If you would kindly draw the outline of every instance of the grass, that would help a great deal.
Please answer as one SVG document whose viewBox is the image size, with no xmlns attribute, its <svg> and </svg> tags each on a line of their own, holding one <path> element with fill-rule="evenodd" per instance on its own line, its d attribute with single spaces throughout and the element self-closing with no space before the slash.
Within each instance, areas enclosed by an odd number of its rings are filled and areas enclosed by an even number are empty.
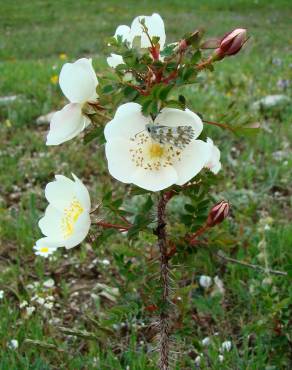
<svg viewBox="0 0 292 370">
<path fill-rule="evenodd" d="M 33 242 L 41 235 L 36 224 L 46 206 L 43 189 L 56 172 L 68 175 L 73 172 L 84 180 L 96 202 L 115 183 L 108 175 L 100 150 L 94 142 L 84 147 L 80 138 L 56 148 L 47 148 L 44 143 L 47 126 L 36 126 L 35 119 L 40 115 L 61 107 L 65 101 L 52 77 L 58 74 L 63 63 L 59 55 L 65 52 L 69 61 L 92 54 L 96 70 L 105 69 L 106 37 L 112 35 L 118 24 L 129 24 L 135 15 L 159 12 L 165 20 L 168 40 L 172 41 L 197 27 L 207 27 L 209 36 L 220 35 L 237 26 L 247 27 L 252 38 L 242 53 L 219 64 L 214 75 L 205 74 L 200 83 L 185 93 L 190 107 L 211 120 L 219 119 L 232 104 L 242 119 L 261 123 L 262 129 L 258 135 L 249 139 L 239 139 L 208 127 L 208 131 L 222 151 L 223 167 L 220 185 L 213 191 L 216 199 L 226 198 L 232 202 L 233 216 L 219 229 L 226 240 L 225 253 L 235 258 L 264 266 L 263 251 L 271 268 L 291 272 L 292 260 L 291 189 L 291 122 L 292 114 L 291 107 L 266 112 L 254 112 L 251 108 L 253 102 L 269 94 L 289 94 L 277 85 L 279 79 L 291 79 L 291 58 L 288 53 L 291 12 L 290 1 L 243 1 L 209 0 L 198 2 L 184 0 L 127 2 L 107 1 L 24 1 L 1 2 L 0 27 L 0 95 L 20 95 L 15 102 L 0 106 L 0 272 L 0 289 L 4 290 L 4 297 L 0 302 L 0 369 L 155 369 L 156 357 L 151 331 L 152 313 L 145 309 L 145 302 L 152 304 L 142 272 L 156 272 L 155 267 L 145 266 L 145 248 L 153 243 L 154 239 L 143 234 L 141 243 L 129 246 L 127 240 L 111 234 L 107 243 L 100 245 L 88 241 L 51 261 L 45 261 L 35 257 L 32 251 Z M 292 367 L 291 309 L 292 305 L 291 277 L 271 276 L 231 264 L 225 265 L 205 250 L 199 250 L 180 268 L 174 268 L 174 274 L 182 283 L 176 287 L 175 334 L 175 347 L 179 353 L 175 369 L 194 369 L 194 357 L 203 351 L 202 368 L 221 369 L 287 369 Z M 225 296 L 215 296 L 199 287 L 197 278 L 203 274 L 220 277 L 224 281 Z M 30 316 L 19 305 L 25 300 L 32 306 L 31 299 L 37 294 L 43 297 L 54 296 L 56 302 L 51 310 L 35 303 L 36 311 Z M 218 361 L 219 348 L 224 339 L 233 341 L 232 351 L 224 353 L 224 363 Z M 199 342 L 206 336 L 212 336 L 212 345 L 206 349 Z M 8 349 L 7 345 L 13 337 L 20 342 L 17 350 Z M 63 333 L 60 325 L 77 331 L 76 336 Z M 119 287 L 120 296 L 108 299 L 113 287 Z M 172 218 L 181 210 L 181 205 L 172 203 Z M 54 279 L 55 287 L 45 288 L 43 283 L 50 278 Z M 130 207 L 139 207 L 134 200 L 129 200 Z M 274 64 L 275 57 L 281 59 L 281 65 Z M 110 288 L 98 287 L 96 283 L 106 284 Z M 82 330 L 92 334 L 82 338 Z M 182 284 L 191 277 L 193 284 Z M 102 263 L 105 258 L 111 262 L 109 266 Z M 27 339 L 43 342 L 28 343 Z M 115 192 L 124 191 L 120 185 Z M 47 343 L 56 347 L 42 347 Z"/>
</svg>

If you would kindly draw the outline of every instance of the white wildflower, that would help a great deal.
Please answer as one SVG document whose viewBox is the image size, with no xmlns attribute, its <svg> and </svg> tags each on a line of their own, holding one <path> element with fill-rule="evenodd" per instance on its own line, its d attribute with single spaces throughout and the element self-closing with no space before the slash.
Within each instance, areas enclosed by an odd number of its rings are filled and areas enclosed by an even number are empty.
<svg viewBox="0 0 292 370">
<path fill-rule="evenodd" d="M 208 289 L 212 284 L 212 278 L 209 276 L 205 275 L 201 275 L 199 279 L 199 284 L 204 288 Z"/>
<path fill-rule="evenodd" d="M 12 339 L 8 344 L 8 348 L 14 350 L 16 350 L 17 349 L 19 345 L 18 340 L 14 339 Z"/>
<path fill-rule="evenodd" d="M 29 306 L 27 307 L 26 308 L 26 314 L 29 316 L 31 316 L 36 309 L 34 306 Z"/>
<path fill-rule="evenodd" d="M 224 341 L 221 346 L 220 349 L 221 352 L 225 352 L 223 351 L 229 352 L 231 350 L 232 346 L 232 342 L 230 341 Z"/>
<path fill-rule="evenodd" d="M 53 279 L 51 277 L 49 280 L 48 278 L 45 282 L 44 280 L 43 286 L 46 288 L 50 288 L 54 287 L 55 283 Z"/>
</svg>

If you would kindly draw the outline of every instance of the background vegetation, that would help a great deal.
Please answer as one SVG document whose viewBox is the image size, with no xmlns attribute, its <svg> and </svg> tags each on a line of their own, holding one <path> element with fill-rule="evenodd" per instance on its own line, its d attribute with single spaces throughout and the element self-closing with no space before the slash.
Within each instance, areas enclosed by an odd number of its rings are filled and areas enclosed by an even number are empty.
<svg viewBox="0 0 292 370">
<path fill-rule="evenodd" d="M 94 233 L 81 246 L 67 252 L 63 251 L 50 261 L 35 257 L 32 248 L 40 233 L 37 222 L 46 206 L 43 189 L 56 172 L 69 176 L 72 171 L 90 187 L 93 201 L 97 203 L 109 189 L 115 188 L 114 196 L 118 196 L 125 189 L 108 176 L 105 163 L 94 141 L 84 147 L 82 137 L 56 148 L 46 147 L 44 140 L 48 126 L 35 123 L 37 117 L 62 107 L 65 102 L 56 81 L 63 62 L 92 55 L 97 72 L 105 70 L 107 50 L 105 38 L 113 34 L 117 25 L 130 23 L 136 15 L 159 12 L 165 21 L 168 42 L 176 41 L 185 32 L 202 27 L 207 29 L 207 36 L 219 36 L 238 26 L 248 28 L 251 39 L 240 54 L 217 65 L 215 73 L 207 72 L 197 84 L 186 91 L 189 106 L 209 120 L 224 121 L 227 111 L 229 123 L 239 119 L 262 125 L 258 135 L 243 139 L 213 128 L 206 128 L 222 151 L 221 183 L 213 189 L 214 200 L 229 199 L 232 205 L 232 215 L 220 228 L 220 246 L 214 240 L 208 248 L 198 247 L 186 261 L 178 259 L 173 270 L 178 283 L 174 285 L 174 361 L 177 369 L 195 369 L 195 358 L 202 352 L 201 368 L 220 369 L 287 369 L 292 367 L 291 309 L 292 305 L 292 243 L 291 126 L 292 110 L 287 102 L 268 108 L 255 109 L 253 103 L 268 95 L 280 94 L 288 96 L 291 73 L 291 3 L 287 0 L 216 0 L 104 1 L 0 0 L 0 96 L 18 96 L 11 103 L 0 99 L 0 288 L 5 293 L 0 302 L 0 369 L 155 369 L 156 358 L 153 325 L 155 314 L 149 287 L 153 283 L 143 273 L 154 276 L 157 268 L 151 259 L 155 254 L 154 237 L 145 233 L 140 242 L 129 243 L 127 239 L 111 232 L 94 242 Z M 221 261 L 212 251 L 212 247 L 233 258 L 287 272 L 287 276 L 276 276 Z M 199 286 L 199 278 L 202 274 L 221 278 L 225 293 L 214 294 L 214 285 L 206 290 Z M 183 204 L 176 201 L 170 203 L 169 216 L 174 222 L 183 212 Z M 130 198 L 125 207 L 138 210 L 145 197 Z M 220 347 L 225 340 L 232 341 L 232 350 L 223 352 L 224 362 L 219 361 Z M 18 339 L 19 349 L 8 349 L 11 339 Z M 209 335 L 212 344 L 205 348 L 200 341 Z M 36 308 L 30 316 L 24 301 Z M 48 283 L 48 279 L 54 279 L 54 285 Z"/>
</svg>

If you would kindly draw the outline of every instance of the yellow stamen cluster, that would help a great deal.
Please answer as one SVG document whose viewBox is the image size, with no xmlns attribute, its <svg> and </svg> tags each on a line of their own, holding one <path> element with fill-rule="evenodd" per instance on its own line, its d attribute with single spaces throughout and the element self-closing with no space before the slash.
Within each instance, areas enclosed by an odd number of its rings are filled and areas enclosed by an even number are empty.
<svg viewBox="0 0 292 370">
<path fill-rule="evenodd" d="M 138 134 L 130 140 L 134 143 L 134 148 L 130 149 L 131 158 L 137 167 L 145 168 L 143 169 L 148 170 L 159 170 L 163 167 L 167 167 L 173 165 L 175 161 L 180 160 L 181 152 L 182 151 L 170 144 L 162 144 L 157 142 L 152 139 L 150 135 L 146 131 Z"/>
<path fill-rule="evenodd" d="M 79 217 L 83 212 L 84 211 L 82 207 L 80 202 L 75 198 L 74 197 L 72 201 L 69 206 L 69 207 L 65 208 L 64 212 L 64 216 L 62 220 L 62 228 L 64 236 L 65 239 L 70 237 L 73 234 L 74 230 L 74 226 L 77 221 Z"/>
</svg>

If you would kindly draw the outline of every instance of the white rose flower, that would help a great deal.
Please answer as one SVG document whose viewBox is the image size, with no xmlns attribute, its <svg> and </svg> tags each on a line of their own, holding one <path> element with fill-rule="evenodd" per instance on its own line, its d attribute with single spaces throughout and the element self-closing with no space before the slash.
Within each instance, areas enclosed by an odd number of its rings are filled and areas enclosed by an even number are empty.
<svg viewBox="0 0 292 370">
<path fill-rule="evenodd" d="M 212 284 L 212 278 L 210 276 L 202 275 L 201 275 L 199 279 L 199 284 L 204 288 L 208 289 Z"/>
<path fill-rule="evenodd" d="M 145 21 L 145 26 L 147 27 L 150 38 L 159 37 L 160 51 L 164 48 L 166 37 L 164 23 L 160 15 L 154 12 L 151 16 L 139 16 L 134 19 L 130 27 L 125 25 L 121 25 L 117 27 L 114 37 L 117 38 L 118 36 L 122 37 L 122 40 L 128 42 L 130 47 L 132 47 L 135 37 L 141 37 L 141 48 L 147 48 L 152 46 L 148 37 L 143 30 L 143 28 L 140 22 L 143 18 Z M 125 63 L 121 55 L 111 54 L 111 56 L 107 58 L 108 65 L 113 68 L 120 64 Z"/>
<path fill-rule="evenodd" d="M 211 152 L 210 145 L 200 140 L 196 140 L 203 128 L 202 120 L 194 113 L 187 109 L 186 111 L 170 108 L 165 108 L 159 113 L 154 121 L 150 117 L 146 117 L 142 114 L 140 105 L 136 103 L 127 103 L 120 106 L 116 112 L 115 116 L 106 126 L 104 132 L 106 140 L 105 148 L 109 171 L 113 177 L 122 182 L 127 183 L 132 183 L 142 188 L 153 191 L 159 191 L 168 187 L 174 184 L 183 185 L 201 171 L 210 158 Z M 179 126 L 191 126 L 194 134 L 189 143 L 182 149 L 168 143 L 160 143 L 154 140 L 145 128 L 148 123 L 155 125 L 160 125 L 175 128 Z"/>
<path fill-rule="evenodd" d="M 222 166 L 221 162 L 220 161 L 220 155 L 221 155 L 220 151 L 217 146 L 215 146 L 212 140 L 213 139 L 207 138 L 207 142 L 210 146 L 212 150 L 212 153 L 209 161 L 206 165 L 206 167 L 210 169 L 210 171 L 216 174 L 219 172 Z"/>
<path fill-rule="evenodd" d="M 97 99 L 96 89 L 98 82 L 96 75 L 92 66 L 92 59 L 82 58 L 73 63 L 66 63 L 62 68 L 59 78 L 59 83 L 62 91 L 66 97 L 70 102 L 61 110 L 55 113 L 52 118 L 46 144 L 49 145 L 58 145 L 71 139 L 76 136 L 81 132 L 89 125 L 90 121 L 88 117 L 84 115 L 82 109 L 85 104 L 89 102 L 94 103 Z"/>
<path fill-rule="evenodd" d="M 59 247 L 63 246 L 68 249 L 80 244 L 84 240 L 88 233 L 91 223 L 89 214 L 91 205 L 88 190 L 80 180 L 73 174 L 74 181 L 64 176 L 58 175 L 55 176 L 56 180 L 47 184 L 45 191 L 45 195 L 49 203 L 44 216 L 39 222 L 39 226 L 45 237 L 37 241 L 35 249 L 36 253 L 45 257 L 51 254 Z"/>
</svg>

